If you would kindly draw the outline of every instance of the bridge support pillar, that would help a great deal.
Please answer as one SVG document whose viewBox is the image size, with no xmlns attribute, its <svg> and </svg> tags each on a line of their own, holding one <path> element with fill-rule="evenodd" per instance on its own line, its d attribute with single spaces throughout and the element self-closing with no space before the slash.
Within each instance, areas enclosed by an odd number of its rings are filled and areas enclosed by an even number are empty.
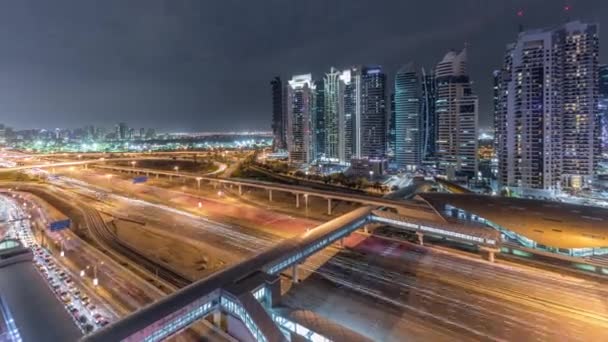
<svg viewBox="0 0 608 342">
<path fill-rule="evenodd" d="M 308 194 L 304 194 L 305 204 L 305 208 L 308 209 Z"/>
<path fill-rule="evenodd" d="M 159 174 L 158 173 L 154 174 L 156 175 L 156 179 L 160 178 L 159 177 Z"/>
<path fill-rule="evenodd" d="M 332 202 L 331 198 L 328 198 L 327 201 L 327 214 L 330 215 L 332 214 Z"/>
<path fill-rule="evenodd" d="M 369 234 L 369 231 L 368 226 L 366 223 L 363 227 L 363 230 L 365 234 Z"/>
<path fill-rule="evenodd" d="M 492 263 L 495 262 L 495 254 L 500 252 L 500 249 L 498 248 L 478 247 L 481 252 L 485 260 L 486 260 Z"/>
<path fill-rule="evenodd" d="M 216 182 L 212 182 L 215 190 L 216 188 L 217 190 L 217 183 Z"/>
<path fill-rule="evenodd" d="M 226 324 L 224 314 L 218 308 L 213 314 L 213 324 L 217 327 L 223 331 L 227 330 L 225 328 L 225 326 Z"/>
<path fill-rule="evenodd" d="M 242 185 L 240 185 L 239 184 L 238 189 L 239 196 L 242 196 Z"/>
<path fill-rule="evenodd" d="M 424 234 L 420 232 L 416 232 L 416 234 L 418 238 L 418 242 L 422 247 L 424 244 Z"/>
<path fill-rule="evenodd" d="M 344 243 L 344 237 L 343 237 L 339 239 L 339 246 L 340 248 L 344 248 L 345 244 Z"/>
<path fill-rule="evenodd" d="M 272 202 L 273 200 L 273 194 L 271 189 L 268 190 L 269 198 L 269 202 Z"/>
<path fill-rule="evenodd" d="M 146 171 L 146 177 L 149 177 L 149 171 Z"/>
<path fill-rule="evenodd" d="M 292 282 L 295 284 L 299 282 L 298 268 L 298 264 L 296 262 L 292 267 Z"/>
<path fill-rule="evenodd" d="M 294 194 L 296 195 L 296 208 L 299 208 L 300 206 L 299 199 L 299 195 L 298 193 Z"/>
</svg>

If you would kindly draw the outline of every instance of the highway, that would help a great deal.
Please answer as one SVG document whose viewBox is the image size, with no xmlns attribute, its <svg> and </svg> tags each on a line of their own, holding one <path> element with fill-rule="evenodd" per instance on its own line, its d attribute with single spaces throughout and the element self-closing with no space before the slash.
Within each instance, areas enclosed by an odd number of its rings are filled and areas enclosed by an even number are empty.
<svg viewBox="0 0 608 342">
<path fill-rule="evenodd" d="M 483 261 L 406 244 L 399 244 L 376 238 L 360 242 L 355 235 L 347 243 L 358 253 L 330 249 L 307 261 L 303 267 L 315 271 L 313 276 L 293 288 L 284 302 L 291 307 L 310 309 L 332 318 L 343 317 L 343 323 L 350 327 L 356 315 L 347 313 L 360 312 L 371 307 L 382 320 L 368 322 L 369 314 L 359 318 L 359 332 L 377 340 L 398 340 L 403 336 L 417 336 L 421 339 L 449 339 L 454 336 L 476 340 L 510 340 L 509 335 L 528 340 L 536 338 L 541 340 L 550 339 L 565 333 L 577 340 L 577 334 L 586 338 L 601 336 L 607 315 L 608 305 L 605 299 L 608 294 L 600 284 L 562 276 L 556 273 L 514 265 L 491 265 Z M 258 233 L 252 232 L 248 235 L 228 233 L 226 245 L 254 253 L 279 241 L 279 236 L 261 238 Z M 218 231 L 205 229 L 207 235 L 222 236 L 230 226 Z M 161 197 L 165 194 L 173 194 L 172 190 L 159 189 L 156 194 Z M 186 217 L 192 213 L 181 212 Z M 346 306 L 336 305 L 344 302 Z"/>
<path fill-rule="evenodd" d="M 479 259 L 428 248 L 373 237 L 363 240 L 361 235 L 355 235 L 347 240 L 350 251 L 331 248 L 308 260 L 301 268 L 313 271 L 307 278 L 307 272 L 301 272 L 305 280 L 291 288 L 283 302 L 288 307 L 310 309 L 375 340 L 399 341 L 406 335 L 413 340 L 480 340 L 484 341 L 529 340 L 600 340 L 608 324 L 608 292 L 604 283 L 565 276 L 549 271 L 509 263 L 489 264 Z M 237 258 L 244 258 L 274 244 L 287 235 L 302 231 L 314 221 L 309 219 L 284 233 L 281 215 L 268 210 L 268 216 L 277 215 L 278 223 L 269 220 L 261 222 L 267 227 L 263 232 L 212 221 L 201 217 L 204 212 L 217 216 L 222 207 L 229 212 L 233 206 L 244 213 L 250 210 L 235 201 L 231 206 L 228 199 L 204 199 L 202 211 L 192 210 L 196 202 L 195 196 L 176 191 L 147 186 L 129 195 L 153 199 L 153 202 L 128 197 L 116 192 L 108 195 L 110 205 L 130 214 L 134 218 L 141 219 L 153 212 L 159 214 L 150 221 L 162 221 L 172 216 L 170 232 L 205 242 L 210 242 L 220 248 L 234 250 Z M 118 179 L 104 183 L 102 175 L 88 191 L 111 183 L 113 190 L 123 187 Z M 290 222 L 299 222 L 304 219 L 290 217 Z M 274 227 L 275 234 L 265 233 Z"/>
<path fill-rule="evenodd" d="M 363 240 L 353 237 L 347 243 L 353 251 L 344 251 L 319 268 L 317 273 L 292 289 L 284 300 L 287 306 L 312 310 L 354 328 L 358 332 L 375 340 L 390 341 L 401 341 L 404 335 L 416 340 L 485 340 L 490 341 L 545 340 L 601 340 L 608 326 L 608 289 L 605 282 L 585 280 L 513 264 L 490 264 L 478 259 L 457 255 L 406 243 L 396 242 L 373 237 Z"/>
</svg>

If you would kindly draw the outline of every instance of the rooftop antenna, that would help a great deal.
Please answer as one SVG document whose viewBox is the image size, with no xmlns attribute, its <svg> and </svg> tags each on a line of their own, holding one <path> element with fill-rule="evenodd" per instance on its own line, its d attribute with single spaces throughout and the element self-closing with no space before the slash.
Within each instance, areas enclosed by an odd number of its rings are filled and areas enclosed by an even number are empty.
<svg viewBox="0 0 608 342">
<path fill-rule="evenodd" d="M 519 20 L 518 27 L 518 33 L 519 33 L 523 32 L 524 28 L 523 26 L 522 19 L 524 16 L 524 11 L 523 9 L 519 9 L 516 13 L 517 17 L 520 18 Z"/>
<path fill-rule="evenodd" d="M 570 4 L 566 3 L 563 7 L 563 11 L 566 15 L 566 22 L 569 22 L 570 20 L 570 13 L 572 9 L 572 6 Z"/>
</svg>

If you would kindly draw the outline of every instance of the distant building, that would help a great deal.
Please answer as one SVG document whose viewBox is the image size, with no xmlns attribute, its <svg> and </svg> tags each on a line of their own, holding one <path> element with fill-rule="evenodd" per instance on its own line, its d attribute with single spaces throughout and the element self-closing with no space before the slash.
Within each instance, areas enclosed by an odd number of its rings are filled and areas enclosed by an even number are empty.
<svg viewBox="0 0 608 342">
<path fill-rule="evenodd" d="M 371 181 L 375 178 L 383 175 L 388 167 L 388 163 L 386 159 L 353 158 L 350 161 L 350 166 L 346 173 L 349 176 L 359 178 L 365 178 Z"/>
<path fill-rule="evenodd" d="M 477 152 L 478 98 L 473 92 L 469 78 L 466 71 L 467 53 L 465 48 L 460 53 L 449 51 L 435 69 L 437 95 L 436 102 L 437 128 L 436 153 L 438 160 L 439 171 L 450 178 L 459 173 L 468 177 L 474 177 L 477 173 Z"/>
<path fill-rule="evenodd" d="M 499 185 L 523 192 L 538 191 L 554 191 L 564 187 L 579 188 L 592 178 L 600 152 L 598 96 L 598 64 L 599 42 L 598 25 L 573 21 L 552 29 L 533 30 L 520 33 L 515 43 L 508 45 L 498 87 L 500 94 L 496 123 L 497 150 L 499 166 Z"/>
<path fill-rule="evenodd" d="M 280 77 L 276 76 L 270 83 L 272 88 L 272 120 L 273 142 L 273 148 L 276 150 L 286 149 L 286 134 L 285 127 L 286 129 L 285 105 L 284 101 L 285 101 L 284 87 Z"/>
<path fill-rule="evenodd" d="M 128 138 L 129 133 L 129 129 L 126 123 L 119 123 L 116 127 L 116 135 L 118 140 L 127 140 Z"/>
<path fill-rule="evenodd" d="M 608 151 L 608 65 L 601 65 L 599 68 L 599 114 L 601 118 L 601 126 L 602 148 L 604 153 Z"/>
<path fill-rule="evenodd" d="M 418 73 L 412 62 L 399 69 L 395 76 L 395 123 L 396 141 L 395 160 L 398 167 L 412 171 L 417 169 L 421 165 L 422 155 L 421 118 L 420 112 L 421 108 L 420 103 L 420 79 Z"/>
<path fill-rule="evenodd" d="M 156 133 L 154 129 L 150 128 L 148 128 L 146 132 L 145 138 L 149 140 L 150 139 L 155 139 L 156 137 Z"/>
<path fill-rule="evenodd" d="M 299 164 L 309 164 L 313 159 L 313 140 L 311 122 L 313 106 L 313 97 L 314 87 L 311 74 L 293 76 L 288 83 L 287 90 L 287 146 L 289 154 L 289 162 Z"/>
<path fill-rule="evenodd" d="M 380 66 L 369 66 L 361 68 L 359 81 L 361 86 L 355 88 L 361 91 L 355 95 L 360 104 L 360 111 L 355 119 L 356 138 L 355 145 L 355 154 L 357 158 L 386 158 L 386 76 Z"/>
</svg>

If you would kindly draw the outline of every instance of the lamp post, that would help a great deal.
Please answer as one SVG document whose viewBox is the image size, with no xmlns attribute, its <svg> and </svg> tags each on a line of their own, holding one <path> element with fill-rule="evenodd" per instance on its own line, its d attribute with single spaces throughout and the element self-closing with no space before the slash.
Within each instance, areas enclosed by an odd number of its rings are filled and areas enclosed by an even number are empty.
<svg viewBox="0 0 608 342">
<path fill-rule="evenodd" d="M 369 172 L 370 178 L 370 182 L 373 178 L 373 176 L 374 172 L 370 170 Z"/>
</svg>

